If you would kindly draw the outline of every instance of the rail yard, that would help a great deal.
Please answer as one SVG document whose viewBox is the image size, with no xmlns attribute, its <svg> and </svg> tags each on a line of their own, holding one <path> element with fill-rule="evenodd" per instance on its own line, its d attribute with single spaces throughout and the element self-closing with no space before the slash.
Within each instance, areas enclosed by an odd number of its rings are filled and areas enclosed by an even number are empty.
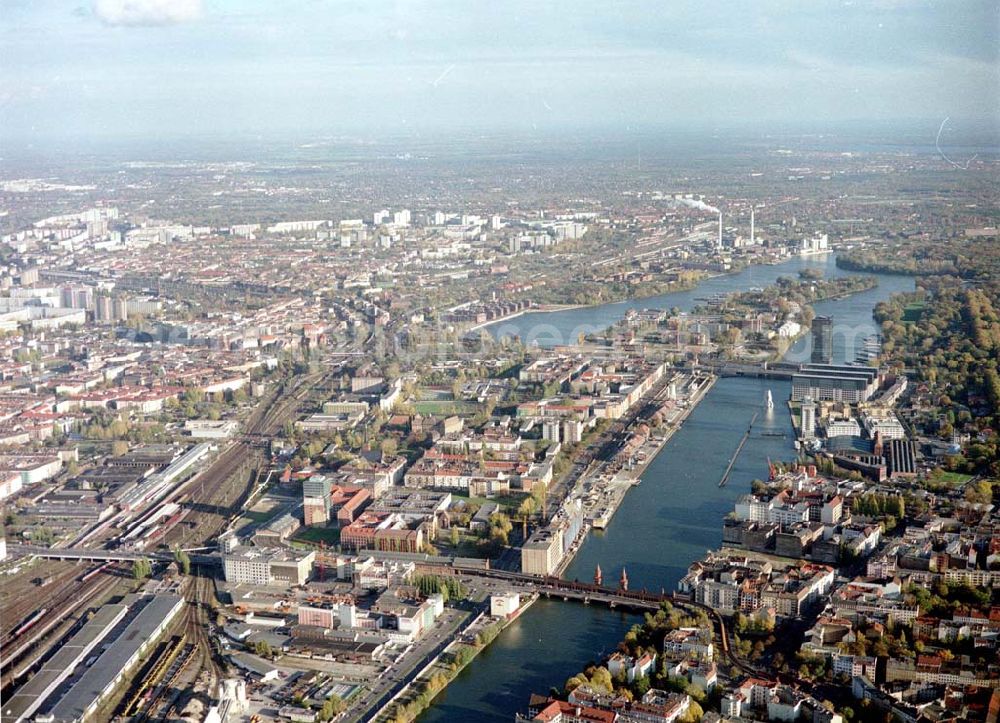
<svg viewBox="0 0 1000 723">
<path fill-rule="evenodd" d="M 96 548 L 136 547 L 127 532 L 140 529 L 144 521 L 155 528 L 160 549 L 204 549 L 239 514 L 248 496 L 267 475 L 267 457 L 253 440 L 277 433 L 330 375 L 324 371 L 300 376 L 276 389 L 254 408 L 245 422 L 245 434 L 216 452 L 208 464 L 161 496 L 152 499 L 149 506 L 95 526 L 77 540 Z M 61 647 L 97 609 L 139 588 L 132 569 L 125 563 L 91 563 L 32 559 L 28 556 L 9 569 L 0 594 L 2 613 L 0 624 L 0 668 L 5 700 Z M 208 634 L 216 598 L 213 568 L 200 567 L 183 583 L 185 610 L 173 633 L 156 648 L 142 667 L 139 684 L 122 693 L 123 697 L 101 708 L 109 715 L 136 720 L 158 720 L 181 712 L 198 691 L 209 702 L 225 674 L 224 665 Z M 169 504 L 184 512 L 158 523 L 157 511 Z"/>
</svg>

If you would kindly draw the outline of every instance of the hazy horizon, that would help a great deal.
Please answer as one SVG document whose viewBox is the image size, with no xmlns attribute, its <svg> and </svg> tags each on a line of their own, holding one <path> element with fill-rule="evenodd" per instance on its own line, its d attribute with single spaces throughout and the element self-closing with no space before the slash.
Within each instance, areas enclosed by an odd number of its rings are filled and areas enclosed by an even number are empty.
<svg viewBox="0 0 1000 723">
<path fill-rule="evenodd" d="M 292 2 L 275 9 L 259 3 L 218 0 L 100 0 L 79 4 L 8 1 L 0 23 L 0 121 L 6 146 L 122 143 L 132 139 L 287 138 L 299 140 L 359 135 L 365 139 L 431 136 L 450 133 L 525 135 L 610 129 L 622 136 L 652 128 L 683 129 L 746 128 L 765 134 L 771 125 L 831 130 L 841 125 L 918 125 L 920 134 L 950 117 L 948 132 L 957 136 L 996 128 L 1000 103 L 997 32 L 1000 11 L 993 3 L 910 0 L 793 2 L 774 0 L 753 4 L 640 2 L 471 5 L 455 2 Z"/>
</svg>

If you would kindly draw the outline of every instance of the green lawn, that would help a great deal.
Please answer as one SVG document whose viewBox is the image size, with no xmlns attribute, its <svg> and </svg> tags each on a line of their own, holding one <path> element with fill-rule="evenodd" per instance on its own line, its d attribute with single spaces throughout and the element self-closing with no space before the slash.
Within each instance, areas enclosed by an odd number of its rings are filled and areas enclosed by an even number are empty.
<svg viewBox="0 0 1000 723">
<path fill-rule="evenodd" d="M 969 482 L 974 476 L 955 472 L 942 472 L 939 474 L 935 474 L 934 479 L 938 481 L 944 482 L 953 486 L 962 486 Z"/>
<path fill-rule="evenodd" d="M 490 502 L 495 502 L 510 510 L 515 510 L 528 495 L 516 496 L 500 496 L 490 499 L 483 497 L 471 496 L 467 494 L 459 492 L 452 492 L 453 498 L 458 499 L 458 498 L 466 500 L 470 503 L 481 506 L 485 503 Z"/>
<path fill-rule="evenodd" d="M 323 543 L 328 546 L 335 545 L 340 543 L 340 530 L 336 528 L 308 527 L 304 527 L 293 535 L 293 541 L 303 542 L 315 544 Z"/>
<path fill-rule="evenodd" d="M 801 403 L 789 401 L 788 405 L 790 412 L 790 416 L 794 431 L 796 435 L 799 435 L 801 430 Z"/>
<path fill-rule="evenodd" d="M 454 547 L 450 544 L 448 531 L 440 531 L 438 538 L 435 542 L 435 546 L 445 555 L 451 556 L 475 558 L 483 557 L 483 553 L 478 543 L 479 538 L 461 534 L 458 546 Z"/>
<path fill-rule="evenodd" d="M 470 415 L 478 411 L 478 405 L 472 402 L 464 401 L 445 400 L 441 401 L 419 401 L 412 403 L 415 411 L 424 415 L 435 415 L 439 416 L 443 415 L 460 414 Z"/>
</svg>

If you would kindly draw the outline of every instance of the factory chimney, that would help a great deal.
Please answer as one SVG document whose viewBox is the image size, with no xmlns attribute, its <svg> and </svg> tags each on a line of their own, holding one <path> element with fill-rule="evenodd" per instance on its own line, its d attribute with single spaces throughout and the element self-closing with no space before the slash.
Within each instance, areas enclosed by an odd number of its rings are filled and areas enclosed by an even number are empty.
<svg viewBox="0 0 1000 723">
<path fill-rule="evenodd" d="M 750 226 L 750 244 L 754 246 L 755 240 L 755 222 L 754 209 L 751 205 Z"/>
<path fill-rule="evenodd" d="M 723 218 L 721 210 L 719 211 L 718 234 L 718 248 L 721 250 L 723 246 Z"/>
</svg>

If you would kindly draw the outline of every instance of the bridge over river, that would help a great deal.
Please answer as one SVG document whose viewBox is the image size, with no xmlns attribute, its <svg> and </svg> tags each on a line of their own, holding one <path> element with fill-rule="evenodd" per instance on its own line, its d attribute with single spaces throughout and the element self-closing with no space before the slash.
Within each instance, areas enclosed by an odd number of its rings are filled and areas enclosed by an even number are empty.
<svg viewBox="0 0 1000 723">
<path fill-rule="evenodd" d="M 700 611 L 707 614 L 713 625 L 713 633 L 723 657 L 737 669 L 746 674 L 773 680 L 771 675 L 752 666 L 737 656 L 731 648 L 725 619 L 711 607 L 672 593 L 609 587 L 592 583 L 565 580 L 557 577 L 542 577 L 503 570 L 453 565 L 448 567 L 432 566 L 439 572 L 448 570 L 457 575 L 477 577 L 509 581 L 546 597 L 599 605 L 642 612 L 656 612 L 664 602 L 689 612 Z"/>
<path fill-rule="evenodd" d="M 719 360 L 700 361 L 697 366 L 692 366 L 691 370 L 709 370 L 721 377 L 747 377 L 790 380 L 801 368 L 801 364 L 780 361 L 770 362 L 766 361 L 757 363 Z"/>
</svg>

